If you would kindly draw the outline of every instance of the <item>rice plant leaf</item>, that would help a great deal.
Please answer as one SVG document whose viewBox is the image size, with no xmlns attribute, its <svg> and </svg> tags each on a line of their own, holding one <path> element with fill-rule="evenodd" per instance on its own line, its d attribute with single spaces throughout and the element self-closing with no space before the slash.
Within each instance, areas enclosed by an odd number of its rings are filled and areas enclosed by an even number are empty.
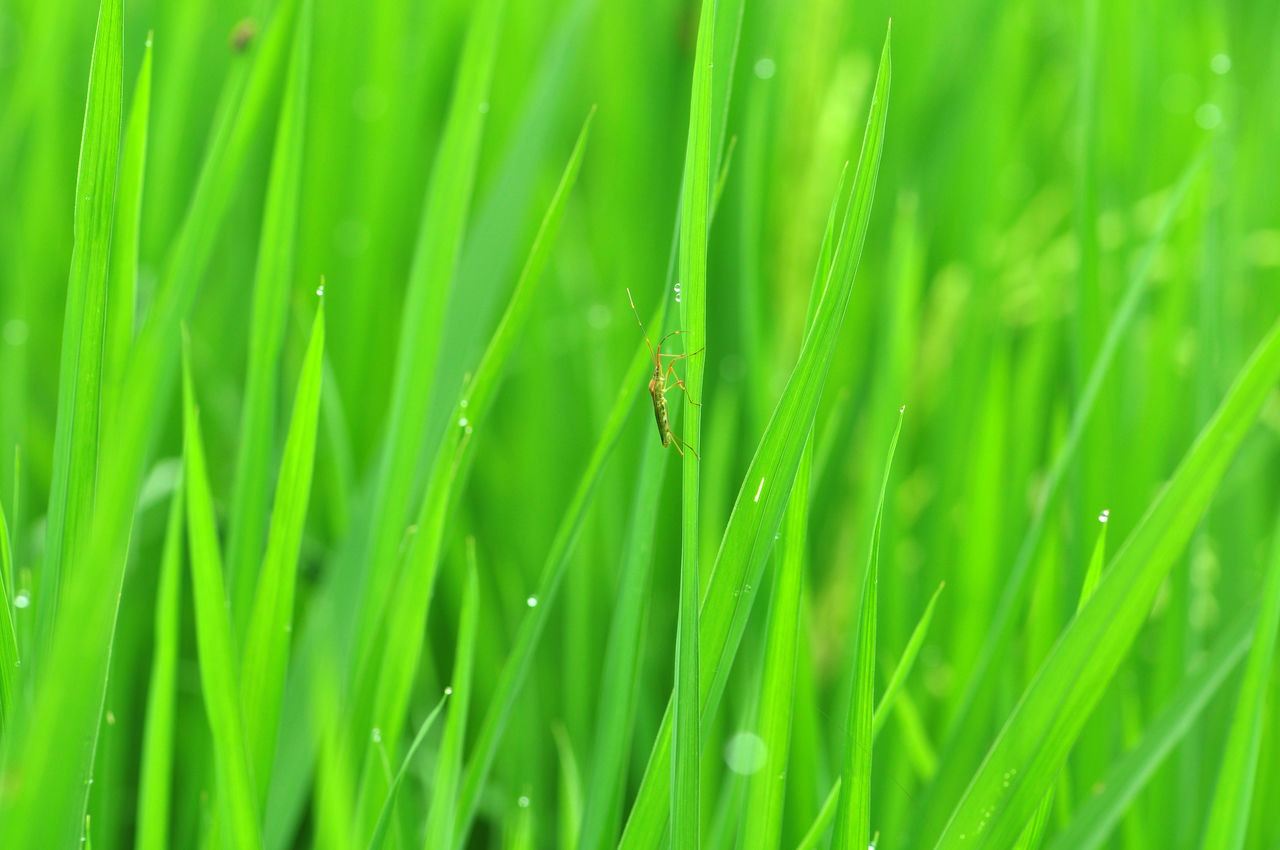
<svg viewBox="0 0 1280 850">
<path fill-rule="evenodd" d="M 447 718 L 438 758 L 431 804 L 427 819 L 426 848 L 447 848 L 453 845 L 458 785 L 462 769 L 468 710 L 471 696 L 476 636 L 479 587 L 473 539 L 468 539 L 468 567 L 462 597 L 455 657 L 451 684 L 454 700 Z"/>
<path fill-rule="evenodd" d="M 1003 586 L 972 673 L 961 694 L 943 745 L 942 769 L 924 795 L 921 804 L 923 814 L 916 822 L 918 829 L 938 831 L 949 812 L 950 800 L 960 793 L 972 773 L 968 747 L 982 734 L 978 727 L 987 720 L 978 707 L 989 704 L 983 697 L 991 686 L 997 658 L 1008 645 L 1030 585 L 1031 570 L 1045 536 L 1054 507 L 1078 453 L 1105 382 L 1125 336 L 1139 314 L 1155 259 L 1206 160 L 1200 155 L 1183 172 L 1168 199 L 1128 281 L 1127 286 L 1089 370 L 1064 441 L 1056 452 L 1009 573 L 1003 579 Z"/>
<path fill-rule="evenodd" d="M 1202 847 L 1206 850 L 1239 850 L 1244 847 L 1253 797 L 1264 724 L 1264 715 L 1270 678 L 1273 670 L 1277 635 L 1280 630 L 1280 531 L 1277 531 L 1261 597 L 1261 609 L 1241 684 L 1213 797 Z"/>
<path fill-rule="evenodd" d="M 269 489 L 268 466 L 275 443 L 276 401 L 279 382 L 278 364 L 286 325 L 287 307 L 293 284 L 310 77 L 312 30 L 312 2 L 302 0 L 299 13 L 274 145 L 257 258 L 249 332 L 249 350 L 228 530 L 227 570 L 235 634 L 242 638 L 248 623 L 257 580 L 256 570 L 262 558 Z"/>
<path fill-rule="evenodd" d="M 274 754 L 292 632 L 298 561 L 310 496 L 317 433 L 325 344 L 325 313 L 323 299 L 313 322 L 311 336 L 301 370 L 272 509 L 269 535 L 255 594 L 242 658 L 241 679 L 246 737 L 260 806 L 265 804 Z"/>
<path fill-rule="evenodd" d="M 367 556 L 359 560 L 363 587 L 358 605 L 351 606 L 359 616 L 355 659 L 365 658 L 371 648 L 381 612 L 387 609 L 395 577 L 396 557 L 410 513 L 410 505 L 438 360 L 446 303 L 452 284 L 472 197 L 491 79 L 497 54 L 505 0 L 481 0 L 473 6 L 448 115 L 431 174 L 404 301 L 392 389 L 391 405 L 373 490 L 371 514 L 375 519 L 367 545 Z"/>
<path fill-rule="evenodd" d="M 123 13 L 121 0 L 101 0 L 91 60 L 74 201 L 74 238 L 63 325 L 59 370 L 57 414 L 47 516 L 40 605 L 37 614 L 41 644 L 51 639 L 66 569 L 73 569 L 91 520 L 98 472 L 98 436 L 110 257 L 119 163 L 123 89 L 122 49 Z"/>
<path fill-rule="evenodd" d="M 878 564 L 884 505 L 893 459 L 900 434 L 903 414 L 900 410 L 898 423 L 890 444 L 873 524 L 869 554 L 862 585 L 853 691 L 849 707 L 843 768 L 841 772 L 841 789 L 837 812 L 835 847 L 839 850 L 859 848 L 870 840 L 870 810 L 873 734 L 876 621 L 878 590 Z"/>
<path fill-rule="evenodd" d="M 679 278 L 682 284 L 681 319 L 686 353 L 685 393 L 688 401 L 683 414 L 683 441 L 695 447 L 700 444 L 701 400 L 705 357 L 698 353 L 705 348 L 708 211 L 711 188 L 711 126 L 716 0 L 703 0 L 697 38 L 681 199 L 679 254 Z M 678 847 L 700 847 L 699 620 L 699 502 L 701 465 L 694 448 L 683 454 L 680 589 L 676 644 L 673 729 L 672 818 L 671 845 Z"/>
<path fill-rule="evenodd" d="M 1103 790 L 1080 803 L 1067 827 L 1057 834 L 1048 846 L 1048 850 L 1095 850 L 1103 846 L 1132 803 L 1168 755 L 1193 725 L 1201 712 L 1245 655 L 1251 643 L 1257 618 L 1257 606 L 1248 606 L 1237 613 L 1194 671 L 1188 675 L 1149 723 L 1138 744 L 1114 763 L 1101 783 Z"/>
<path fill-rule="evenodd" d="M 389 653 L 384 645 L 365 657 L 356 680 L 374 682 L 369 706 L 353 722 L 354 730 L 377 724 L 389 742 L 396 742 L 417 669 L 421 646 L 420 634 L 429 611 L 447 519 L 461 486 L 473 450 L 469 435 L 486 424 L 499 383 L 510 363 L 510 354 L 526 325 L 584 157 L 594 111 L 587 118 L 545 214 L 507 308 L 472 378 L 452 412 L 456 426 L 448 428 L 438 447 L 426 491 L 417 515 L 415 534 L 401 572 L 399 589 L 388 602 L 385 633 L 397 648 Z"/>
<path fill-rule="evenodd" d="M 266 113 L 289 40 L 292 0 L 285 0 L 264 25 L 252 63 L 245 86 L 240 74 L 230 76 L 223 91 L 232 94 L 218 113 L 202 171 L 181 232 L 161 273 L 156 295 L 134 341 L 116 413 L 102 421 L 102 444 L 113 448 L 99 457 L 98 492 L 84 558 L 94 569 L 75 570 L 65 583 L 59 618 L 69 625 L 54 631 L 53 642 L 28 705 L 22 712 L 23 732 L 4 741 L 4 772 L 20 769 L 23 780 L 0 797 L 0 847 L 72 847 L 79 841 L 105 693 L 105 684 L 134 513 L 154 435 L 166 419 L 166 406 L 177 372 L 180 320 L 189 310 L 206 269 L 213 244 L 262 116 Z M 68 698 L 61 682 L 80 682 L 75 698 Z M 15 815 L 39 811 L 42 817 Z"/>
<path fill-rule="evenodd" d="M 164 850 L 171 845 L 170 826 L 174 755 L 178 663 L 181 635 L 183 520 L 185 488 L 180 481 L 172 496 L 166 528 L 157 590 L 153 630 L 155 647 L 149 683 L 138 792 L 136 849 L 141 850 Z"/>
<path fill-rule="evenodd" d="M 557 724 L 552 730 L 556 746 L 559 766 L 559 782 L 558 829 L 559 845 L 562 850 L 573 850 L 581 847 L 580 832 L 583 815 L 583 790 L 581 776 L 570 739 L 562 724 Z"/>
<path fill-rule="evenodd" d="M 149 34 L 134 89 L 124 135 L 124 145 L 120 159 L 119 181 L 112 246 L 103 359 L 103 376 L 104 408 L 110 413 L 117 403 L 134 334 L 137 291 L 139 236 L 148 137 L 152 81 L 152 39 Z"/>
<path fill-rule="evenodd" d="M 420 726 L 400 766 L 390 784 L 388 794 L 378 818 L 368 846 L 369 850 L 380 850 L 385 846 L 387 833 L 395 808 L 399 789 L 412 764 L 414 758 L 441 711 L 451 692 L 447 690 Z"/>
<path fill-rule="evenodd" d="M 1088 604 L 1074 618 L 1007 721 L 960 801 L 937 844 L 937 848 L 1009 847 L 1057 775 L 1075 739 L 1142 626 L 1155 595 L 1211 499 L 1228 464 L 1280 375 L 1280 325 L 1278 321 L 1263 339 L 1173 475 L 1114 558 Z"/>
<path fill-rule="evenodd" d="M 234 847 L 251 848 L 261 847 L 259 819 L 242 711 L 217 533 L 191 373 L 184 346 L 183 385 L 184 478 L 187 497 L 187 522 L 197 645 L 203 697 L 213 743 L 220 827 Z"/>
<path fill-rule="evenodd" d="M 11 711 L 15 684 L 18 673 L 19 654 L 14 605 L 13 559 L 7 521 L 2 503 L 0 503 L 0 599 L 0 736 L 2 736 Z"/>
<path fill-rule="evenodd" d="M 701 722 L 705 731 L 713 720 L 754 599 L 750 589 L 758 584 L 792 486 L 852 288 L 869 220 L 883 142 L 890 77 L 890 43 L 886 36 L 858 166 L 831 271 L 811 329 L 805 339 L 798 362 L 760 442 L 737 497 L 703 601 L 700 621 L 701 691 Z M 671 711 L 669 706 L 656 740 L 620 845 L 627 848 L 658 847 L 667 831 L 670 779 Z"/>
</svg>

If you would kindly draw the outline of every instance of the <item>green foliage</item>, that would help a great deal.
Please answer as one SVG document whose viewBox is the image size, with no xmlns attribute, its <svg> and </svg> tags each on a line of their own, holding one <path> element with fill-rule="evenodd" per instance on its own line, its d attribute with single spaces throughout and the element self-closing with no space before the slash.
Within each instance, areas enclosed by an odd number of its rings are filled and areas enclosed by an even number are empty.
<svg viewBox="0 0 1280 850">
<path fill-rule="evenodd" d="M 0 847 L 529 848 L 1039 848 L 1280 847 L 1278 702 L 1280 223 L 1274 201 L 1275 9 L 1248 0 L 1166 16 L 1132 0 L 1059 6 L 982 0 L 893 10 L 892 107 L 886 8 L 818 0 L 432 0 L 261 0 L 249 3 L 63 0 L 4 4 L 0 22 Z M 648 388 L 655 367 L 626 293 L 661 357 L 678 457 L 659 440 Z"/>
</svg>

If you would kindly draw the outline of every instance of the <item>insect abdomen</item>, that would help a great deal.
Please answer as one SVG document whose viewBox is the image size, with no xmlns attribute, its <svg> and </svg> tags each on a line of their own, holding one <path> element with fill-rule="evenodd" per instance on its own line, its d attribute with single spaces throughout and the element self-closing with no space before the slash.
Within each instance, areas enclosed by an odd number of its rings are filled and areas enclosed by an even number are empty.
<svg viewBox="0 0 1280 850">
<path fill-rule="evenodd" d="M 664 448 L 669 447 L 671 440 L 671 433 L 669 425 L 666 398 L 659 392 L 651 389 L 651 393 L 653 398 L 655 417 L 660 434 L 661 441 Z"/>
</svg>

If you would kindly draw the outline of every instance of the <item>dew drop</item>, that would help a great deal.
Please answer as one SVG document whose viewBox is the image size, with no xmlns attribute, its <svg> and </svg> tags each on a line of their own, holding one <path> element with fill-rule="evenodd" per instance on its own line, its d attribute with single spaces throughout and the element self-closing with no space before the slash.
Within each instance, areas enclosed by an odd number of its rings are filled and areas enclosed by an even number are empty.
<svg viewBox="0 0 1280 850">
<path fill-rule="evenodd" d="M 28 591 L 24 589 L 25 590 L 19 590 L 15 596 L 13 602 L 14 606 L 19 609 L 25 609 L 29 607 L 30 603 L 30 596 Z"/>
<path fill-rule="evenodd" d="M 528 796 L 522 795 L 518 799 L 518 805 L 522 808 L 528 808 L 530 805 L 530 800 Z"/>
<path fill-rule="evenodd" d="M 1224 53 L 1217 53 L 1210 61 L 1210 67 L 1213 72 L 1218 75 L 1224 75 L 1229 72 L 1232 66 L 1232 62 L 1230 56 Z"/>
<path fill-rule="evenodd" d="M 460 399 L 459 406 L 464 409 L 468 407 L 469 403 L 468 399 Z"/>
<path fill-rule="evenodd" d="M 317 296 L 323 297 L 325 293 L 325 287 L 323 282 L 317 287 L 316 292 Z"/>
<path fill-rule="evenodd" d="M 531 608 L 535 608 L 538 604 L 538 599 L 534 596 L 530 596 L 527 600 L 527 605 Z"/>
<path fill-rule="evenodd" d="M 459 426 L 465 428 L 468 426 L 468 421 L 466 417 L 462 416 L 459 420 Z"/>
<path fill-rule="evenodd" d="M 371 735 L 371 740 L 375 743 L 381 743 L 382 739 L 382 735 L 381 731 L 379 727 L 373 727 Z"/>
<path fill-rule="evenodd" d="M 1109 518 L 1109 509 L 1105 509 L 1098 515 L 1098 521 L 1104 524 L 1108 522 Z"/>
<path fill-rule="evenodd" d="M 773 59 L 766 57 L 762 57 L 755 62 L 754 67 L 754 72 L 757 78 L 764 80 L 772 79 L 776 72 L 776 64 Z"/>
<path fill-rule="evenodd" d="M 453 691 L 452 687 L 450 686 L 451 687 L 446 687 L 444 691 L 445 695 L 448 696 L 452 695 Z"/>
</svg>

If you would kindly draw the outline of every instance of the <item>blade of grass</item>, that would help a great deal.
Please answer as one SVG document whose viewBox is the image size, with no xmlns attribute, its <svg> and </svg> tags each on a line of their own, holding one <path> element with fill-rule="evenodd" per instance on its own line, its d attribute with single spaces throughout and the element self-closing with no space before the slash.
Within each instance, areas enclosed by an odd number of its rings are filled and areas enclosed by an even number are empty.
<svg viewBox="0 0 1280 850">
<path fill-rule="evenodd" d="M 210 493 L 189 361 L 184 345 L 183 379 L 185 488 L 187 493 L 188 537 L 197 642 L 203 697 L 213 742 L 213 755 L 216 768 L 219 822 L 232 846 L 247 849 L 261 846 L 255 791 L 247 748 L 233 648 L 212 499 Z"/>
<path fill-rule="evenodd" d="M 742 484 L 711 575 L 702 608 L 700 624 L 701 669 L 712 674 L 701 678 L 701 721 L 705 729 L 714 720 L 721 695 L 750 612 L 751 587 L 757 586 L 791 489 L 852 288 L 869 219 L 882 148 L 890 78 L 889 41 L 886 37 L 849 205 L 829 278 L 796 366 L 762 438 Z M 671 706 L 667 709 L 621 842 L 624 848 L 657 847 L 667 831 L 670 771 Z"/>
<path fill-rule="evenodd" d="M 679 278 L 683 285 L 681 321 L 688 356 L 685 383 L 689 404 L 684 407 L 683 441 L 695 447 L 700 444 L 701 400 L 705 357 L 701 355 L 706 339 L 706 296 L 708 211 L 711 182 L 710 148 L 716 0 L 702 0 L 695 56 L 688 132 L 682 185 L 679 251 Z M 700 485 L 700 464 L 695 449 L 684 453 L 682 468 L 681 564 L 674 684 L 672 807 L 671 840 L 674 847 L 700 847 L 699 625 L 698 516 Z"/>
<path fill-rule="evenodd" d="M 264 208 L 255 275 L 249 333 L 250 342 L 228 530 L 227 571 L 235 636 L 243 638 L 249 620 L 266 531 L 265 522 L 269 489 L 268 466 L 274 443 L 279 374 L 278 363 L 286 325 L 286 311 L 294 277 L 297 226 L 301 197 L 301 184 L 309 86 L 313 15 L 311 0 L 302 0 L 278 123 Z"/>
<path fill-rule="evenodd" d="M 878 736 L 899 698 L 901 689 L 913 667 L 932 620 L 936 604 L 944 585 L 940 585 L 933 595 L 916 625 L 892 674 L 872 717 L 871 730 L 873 743 Z M 818 847 L 827 830 L 835 819 L 842 781 L 837 777 L 813 823 L 798 846 L 802 850 Z"/>
<path fill-rule="evenodd" d="M 103 377 L 104 407 L 110 416 L 117 403 L 134 333 L 137 292 L 139 237 L 148 135 L 152 81 L 152 36 L 148 34 L 141 65 L 134 88 L 120 160 L 118 189 L 112 246 L 103 358 Z"/>
<path fill-rule="evenodd" d="M 483 0 L 475 5 L 459 65 L 458 76 L 443 135 L 432 170 L 403 306 L 390 409 L 373 491 L 371 514 L 375 519 L 364 557 L 352 562 L 352 568 L 358 568 L 362 587 L 358 604 L 345 606 L 358 615 L 355 660 L 366 658 L 394 586 L 396 557 L 408 519 L 422 440 L 427 421 L 447 299 L 453 283 L 478 163 L 491 78 L 497 53 L 505 0 Z"/>
<path fill-rule="evenodd" d="M 1155 594 L 1191 534 L 1235 452 L 1280 375 L 1280 321 L 1272 327 L 1238 375 L 1235 383 L 1144 517 L 1117 554 L 1088 604 L 1072 621 L 1013 712 L 955 810 L 936 847 L 1008 847 L 1054 780 L 1074 741 L 1145 620 Z"/>
<path fill-rule="evenodd" d="M 412 764 L 413 759 L 426 737 L 451 693 L 451 689 L 447 689 L 438 702 L 419 728 L 396 774 L 390 784 L 388 795 L 381 810 L 368 846 L 370 850 L 380 850 L 385 846 L 387 831 L 394 813 L 400 787 Z"/>
<path fill-rule="evenodd" d="M 102 0 L 99 8 L 90 68 L 74 203 L 74 238 L 62 333 L 53 460 L 46 525 L 40 603 L 37 613 L 39 645 L 51 640 L 67 564 L 74 564 L 91 521 L 98 469 L 98 435 L 110 256 L 119 162 L 123 90 L 122 46 L 123 36 L 122 0 Z"/>
<path fill-rule="evenodd" d="M 1201 712 L 1245 655 L 1252 641 L 1257 615 L 1257 606 L 1250 606 L 1237 614 L 1194 671 L 1188 675 L 1148 725 L 1139 743 L 1114 763 L 1101 783 L 1103 791 L 1084 800 L 1074 812 L 1071 821 L 1048 845 L 1048 850 L 1095 850 L 1102 847 L 1136 798 L 1169 754 L 1195 722 Z"/>
<path fill-rule="evenodd" d="M 162 850 L 170 846 L 170 821 L 178 663 L 180 647 L 181 587 L 185 487 L 179 482 L 173 493 L 166 527 L 154 615 L 154 649 L 148 693 L 138 792 L 136 849 L 141 850 Z"/>
<path fill-rule="evenodd" d="M 1277 636 L 1280 631 L 1280 529 L 1275 536 L 1270 565 L 1263 584 L 1261 608 L 1238 697 L 1210 809 L 1203 845 L 1204 850 L 1239 850 L 1244 847 L 1252 803 L 1267 700 L 1268 682 L 1272 672 Z"/>
<path fill-rule="evenodd" d="M 447 719 L 437 763 L 432 800 L 427 820 L 426 848 L 449 848 L 452 844 L 455 830 L 456 802 L 462 766 L 475 651 L 479 591 L 474 539 L 469 538 L 467 544 L 468 567 L 462 597 L 455 660 L 451 679 L 454 701 Z"/>
<path fill-rule="evenodd" d="M 274 755 L 293 624 L 297 567 L 310 496 L 318 423 L 325 343 L 325 309 L 321 298 L 300 374 L 273 505 L 266 551 L 258 577 L 241 666 L 242 705 L 245 717 L 245 735 L 256 784 L 258 804 L 265 805 Z"/>
<path fill-rule="evenodd" d="M 20 659 L 15 624 L 13 571 L 13 559 L 7 521 L 2 502 L 0 502 L 0 593 L 4 594 L 0 602 L 0 736 L 3 735 L 11 710 L 15 684 Z"/>
<path fill-rule="evenodd" d="M 559 784 L 558 829 L 559 845 L 562 850 L 571 850 L 582 847 L 580 836 L 583 814 L 583 790 L 581 776 L 569 737 L 562 724 L 558 724 L 552 729 L 557 750 L 559 765 Z"/>
<path fill-rule="evenodd" d="M 890 443 L 872 529 L 870 548 L 862 585 L 860 609 L 858 614 L 856 668 L 847 724 L 844 764 L 841 773 L 841 790 L 837 810 L 835 846 L 838 850 L 859 848 L 870 840 L 870 817 L 874 698 L 876 620 L 878 590 L 878 560 L 885 499 L 893 460 L 900 434 L 903 414 L 900 409 L 898 423 Z"/>
<path fill-rule="evenodd" d="M 1056 502 L 1079 451 L 1105 381 L 1116 358 L 1121 343 L 1136 318 L 1147 290 L 1151 269 L 1173 223 L 1206 159 L 1199 155 L 1180 177 L 1137 263 L 1084 384 L 1066 436 L 1054 457 L 1035 505 L 1031 521 L 1007 576 L 972 672 L 959 699 L 942 748 L 942 769 L 922 800 L 923 816 L 915 821 L 922 830 L 937 830 L 949 813 L 945 808 L 960 793 L 972 772 L 967 749 L 980 737 L 979 727 L 988 721 L 979 707 L 990 704 L 985 698 L 1000 653 L 1008 646 L 1011 633 L 1030 587 L 1029 579 Z"/>
<path fill-rule="evenodd" d="M 565 208 L 580 170 L 595 109 L 586 119 L 554 195 L 545 214 L 507 308 L 473 377 L 452 413 L 457 424 L 447 430 L 437 449 L 428 485 L 415 522 L 417 530 L 401 572 L 399 590 L 388 602 L 385 633 L 398 648 L 390 652 L 380 643 L 376 651 L 364 659 L 356 681 L 373 681 L 372 699 L 353 722 L 352 741 L 359 730 L 376 724 L 391 744 L 396 743 L 420 658 L 420 634 L 429 611 L 447 519 L 460 490 L 473 448 L 468 435 L 486 423 L 500 382 L 509 365 L 511 353 L 526 324 L 563 218 Z M 362 800 L 369 801 L 380 783 L 370 776 L 371 788 L 360 795 Z"/>
<path fill-rule="evenodd" d="M 1092 555 L 1083 580 L 1076 610 L 1077 614 L 1088 601 L 1101 578 L 1106 552 L 1107 523 L 1109 518 L 1109 512 L 1105 510 L 1099 516 L 1100 528 Z M 1051 785 L 1014 845 L 1015 850 L 1037 850 L 1042 842 L 1054 799 L 1054 787 Z"/>
</svg>

